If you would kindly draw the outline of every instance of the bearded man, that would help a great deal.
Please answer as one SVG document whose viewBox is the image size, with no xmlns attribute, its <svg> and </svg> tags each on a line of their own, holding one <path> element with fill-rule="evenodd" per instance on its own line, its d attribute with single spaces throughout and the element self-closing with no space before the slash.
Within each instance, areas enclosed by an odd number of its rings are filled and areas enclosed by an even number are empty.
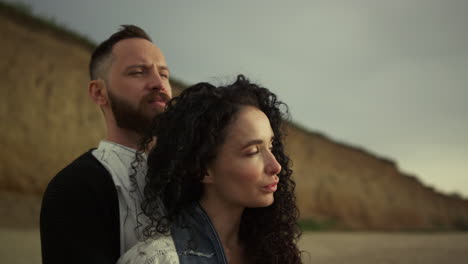
<svg viewBox="0 0 468 264">
<path fill-rule="evenodd" d="M 144 179 L 146 172 L 146 162 L 134 163 L 142 134 L 149 125 L 152 118 L 163 111 L 166 103 L 172 95 L 169 79 L 169 70 L 163 53 L 152 41 L 145 31 L 134 25 L 123 25 L 121 29 L 99 45 L 92 54 L 90 64 L 90 80 L 88 90 L 90 97 L 102 110 L 107 130 L 105 139 L 100 142 L 98 147 L 83 154 L 57 174 L 50 182 L 43 197 L 40 220 L 42 255 L 43 263 L 116 263 L 119 257 L 142 238 L 142 231 L 147 220 L 142 213 L 140 207 L 143 197 Z"/>
</svg>

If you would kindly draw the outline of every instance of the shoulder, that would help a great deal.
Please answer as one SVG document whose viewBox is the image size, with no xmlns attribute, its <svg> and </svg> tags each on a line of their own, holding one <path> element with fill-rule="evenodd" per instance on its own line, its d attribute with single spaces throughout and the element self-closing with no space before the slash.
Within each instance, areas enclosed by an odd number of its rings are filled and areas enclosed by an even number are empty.
<svg viewBox="0 0 468 264">
<path fill-rule="evenodd" d="M 120 235 L 118 195 L 112 179 L 107 171 L 91 153 L 87 152 L 75 160 L 56 175 L 50 182 L 43 195 L 40 216 L 40 228 L 43 259 L 44 263 L 61 263 L 60 258 L 66 258 L 68 252 L 78 252 L 70 262 L 77 263 L 95 263 L 99 262 L 114 263 L 120 255 Z M 89 260 L 83 262 L 83 258 Z"/>
<path fill-rule="evenodd" d="M 167 264 L 179 264 L 179 260 L 172 236 L 159 235 L 157 238 L 148 240 L 137 244 L 124 254 L 119 260 L 116 264 L 138 264 L 151 263 L 155 264 L 162 263 Z"/>
<path fill-rule="evenodd" d="M 43 198 L 43 203 L 49 204 L 47 203 L 54 201 L 61 203 L 66 201 L 71 202 L 78 202 L 83 203 L 87 200 L 94 202 L 93 197 L 102 197 L 113 197 L 112 201 L 117 199 L 117 193 L 112 178 L 109 173 L 96 158 L 92 154 L 90 150 L 79 157 L 59 172 L 49 183 L 45 191 Z"/>
<path fill-rule="evenodd" d="M 60 171 L 57 175 L 57 177 L 72 177 L 70 175 L 80 175 L 80 177 L 86 176 L 89 173 L 96 173 L 103 174 L 101 173 L 109 174 L 105 168 L 93 155 L 91 151 L 88 151 L 76 159 L 67 166 Z M 88 173 L 84 175 L 83 173 Z"/>
<path fill-rule="evenodd" d="M 83 154 L 60 171 L 51 181 L 49 185 L 65 185 L 70 184 L 75 186 L 80 186 L 88 184 L 97 185 L 109 183 L 112 183 L 112 179 L 109 173 L 101 163 L 92 155 L 91 150 Z"/>
</svg>

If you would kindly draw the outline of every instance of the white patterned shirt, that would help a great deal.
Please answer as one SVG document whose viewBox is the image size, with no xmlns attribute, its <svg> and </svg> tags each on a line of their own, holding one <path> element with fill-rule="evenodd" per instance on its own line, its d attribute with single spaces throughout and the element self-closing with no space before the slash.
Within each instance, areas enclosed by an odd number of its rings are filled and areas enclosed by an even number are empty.
<svg viewBox="0 0 468 264">
<path fill-rule="evenodd" d="M 142 232 L 147 223 L 147 218 L 142 212 L 141 207 L 141 203 L 143 199 L 143 190 L 147 168 L 146 161 L 146 155 L 143 155 L 143 161 L 137 167 L 136 181 L 134 184 L 129 178 L 134 172 L 132 165 L 136 157 L 136 150 L 130 148 L 113 142 L 102 140 L 99 144 L 98 148 L 92 151 L 93 156 L 107 169 L 111 176 L 116 187 L 119 202 L 120 232 L 120 250 L 122 255 L 129 249 L 143 239 Z"/>
</svg>

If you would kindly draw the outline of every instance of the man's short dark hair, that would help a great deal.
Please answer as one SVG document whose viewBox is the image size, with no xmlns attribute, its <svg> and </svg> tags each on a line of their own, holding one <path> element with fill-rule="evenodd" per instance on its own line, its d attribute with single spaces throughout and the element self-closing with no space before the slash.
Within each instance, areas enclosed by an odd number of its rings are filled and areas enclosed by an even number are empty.
<svg viewBox="0 0 468 264">
<path fill-rule="evenodd" d="M 100 76 L 100 68 L 105 61 L 111 54 L 113 46 L 118 42 L 125 39 L 138 38 L 145 39 L 152 42 L 151 38 L 148 35 L 144 30 L 137 26 L 133 25 L 121 25 L 120 30 L 109 37 L 109 38 L 97 46 L 92 55 L 91 60 L 89 66 L 89 71 L 91 80 L 95 80 L 103 76 Z"/>
</svg>

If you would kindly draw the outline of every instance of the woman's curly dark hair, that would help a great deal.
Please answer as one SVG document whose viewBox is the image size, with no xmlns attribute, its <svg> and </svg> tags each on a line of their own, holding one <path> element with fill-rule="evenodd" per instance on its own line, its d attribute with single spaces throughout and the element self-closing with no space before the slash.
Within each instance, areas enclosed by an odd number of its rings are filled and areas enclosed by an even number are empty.
<svg viewBox="0 0 468 264">
<path fill-rule="evenodd" d="M 274 194 L 274 203 L 268 207 L 258 208 L 246 208 L 241 218 L 240 239 L 251 263 L 300 263 L 300 252 L 297 247 L 296 243 L 301 234 L 297 224 L 298 214 L 294 195 L 295 183 L 291 178 L 290 159 L 284 154 L 283 135 L 281 130 L 282 120 L 287 114 L 287 106 L 277 99 L 276 95 L 267 89 L 250 82 L 241 74 L 232 85 L 216 87 L 208 83 L 199 83 L 188 88 L 169 102 L 165 112 L 155 117 L 149 131 L 143 140 L 142 149 L 147 149 L 151 141 L 156 137 L 158 142 L 148 155 L 148 171 L 144 192 L 145 198 L 142 206 L 144 213 L 150 218 L 150 224 L 144 231 L 145 236 L 151 237 L 159 233 L 167 233 L 172 222 L 181 210 L 201 198 L 203 191 L 202 179 L 206 174 L 207 168 L 217 155 L 217 151 L 225 139 L 226 130 L 238 112 L 245 106 L 253 106 L 261 110 L 268 118 L 274 133 L 272 152 L 283 169 L 277 175 L 280 179 L 277 190 Z M 165 215 L 161 214 L 161 200 L 165 209 Z"/>
</svg>

